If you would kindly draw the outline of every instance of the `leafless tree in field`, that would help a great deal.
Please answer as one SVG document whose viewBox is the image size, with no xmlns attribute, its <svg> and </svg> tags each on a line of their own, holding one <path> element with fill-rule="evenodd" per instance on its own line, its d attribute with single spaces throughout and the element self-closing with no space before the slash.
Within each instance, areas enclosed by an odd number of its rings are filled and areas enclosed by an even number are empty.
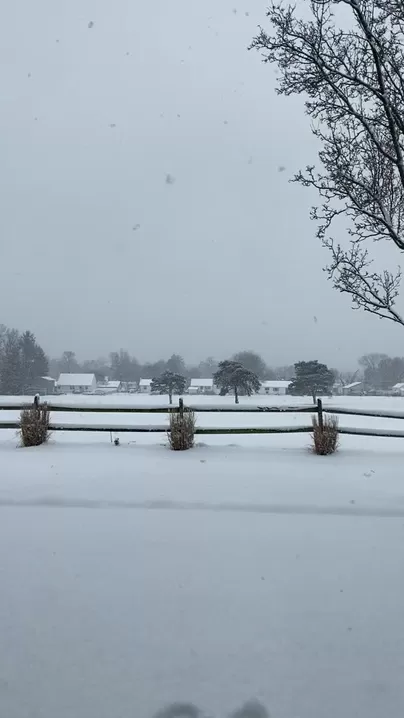
<svg viewBox="0 0 404 718">
<path fill-rule="evenodd" d="M 370 251 L 372 241 L 387 241 L 401 252 L 404 248 L 404 0 L 307 0 L 294 6 L 288 3 L 272 3 L 268 12 L 269 32 L 262 28 L 250 47 L 262 51 L 265 62 L 274 63 L 281 72 L 277 92 L 283 95 L 303 94 L 306 99 L 306 111 L 310 118 L 313 133 L 320 142 L 320 167 L 310 166 L 296 174 L 293 180 L 318 191 L 322 203 L 312 209 L 312 218 L 318 222 L 317 235 L 330 253 L 330 262 L 326 270 L 336 289 L 351 296 L 353 306 L 404 326 L 404 319 L 395 306 L 399 291 L 401 271 L 375 271 Z M 348 234 L 350 243 L 342 247 L 333 237 L 331 231 L 337 219 L 349 218 Z"/>
</svg>

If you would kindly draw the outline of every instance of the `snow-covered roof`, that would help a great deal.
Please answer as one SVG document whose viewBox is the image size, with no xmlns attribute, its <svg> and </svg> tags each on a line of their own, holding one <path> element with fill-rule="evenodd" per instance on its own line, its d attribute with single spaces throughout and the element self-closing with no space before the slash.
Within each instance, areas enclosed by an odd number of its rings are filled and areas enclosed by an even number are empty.
<svg viewBox="0 0 404 718">
<path fill-rule="evenodd" d="M 105 385 L 102 386 L 106 386 L 108 388 L 119 388 L 121 384 L 121 381 L 117 380 L 112 380 L 114 381 L 107 381 Z"/>
<path fill-rule="evenodd" d="M 191 380 L 191 387 L 213 387 L 213 378 L 194 378 L 192 379 Z"/>
<path fill-rule="evenodd" d="M 343 388 L 346 389 L 350 389 L 358 386 L 362 384 L 361 380 L 356 382 L 353 382 L 349 384 L 344 386 Z"/>
<path fill-rule="evenodd" d="M 264 388 L 287 388 L 291 382 L 290 381 L 278 380 L 267 380 L 261 383 Z"/>
<path fill-rule="evenodd" d="M 71 373 L 63 373 L 59 375 L 58 386 L 92 386 L 95 382 L 95 375 L 90 373 L 77 374 Z"/>
<path fill-rule="evenodd" d="M 394 389 L 399 390 L 404 389 L 404 383 L 399 383 L 395 384 L 392 388 L 394 391 Z"/>
<path fill-rule="evenodd" d="M 152 381 L 152 379 L 140 379 L 139 384 L 140 387 L 143 386 L 147 387 L 151 385 Z"/>
<path fill-rule="evenodd" d="M 53 378 L 48 376 L 41 376 L 43 377 L 39 377 L 43 380 L 51 382 L 55 382 L 57 381 Z"/>
</svg>

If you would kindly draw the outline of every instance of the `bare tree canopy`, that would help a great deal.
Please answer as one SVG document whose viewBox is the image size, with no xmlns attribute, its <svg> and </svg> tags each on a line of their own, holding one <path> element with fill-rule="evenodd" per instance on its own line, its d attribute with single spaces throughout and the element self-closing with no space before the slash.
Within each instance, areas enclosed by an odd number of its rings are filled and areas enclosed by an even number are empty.
<svg viewBox="0 0 404 718">
<path fill-rule="evenodd" d="M 400 252 L 404 249 L 404 6 L 403 0 L 307 0 L 298 6 L 273 2 L 267 14 L 271 26 L 270 33 L 261 28 L 251 47 L 263 52 L 265 62 L 275 63 L 280 71 L 278 92 L 283 95 L 302 94 L 306 96 L 306 111 L 311 119 L 313 133 L 320 142 L 320 169 L 310 166 L 293 177 L 295 181 L 317 190 L 321 198 L 321 205 L 312 209 L 312 218 L 318 222 L 317 235 L 331 254 L 331 261 L 326 270 L 336 289 L 351 296 L 353 306 L 403 325 L 404 319 L 394 307 L 399 291 L 401 271 L 374 271 L 368 247 L 370 241 L 384 240 L 395 245 Z M 335 219 L 349 218 L 349 246 L 342 247 L 330 233 Z M 303 5 L 304 17 L 299 12 Z"/>
</svg>

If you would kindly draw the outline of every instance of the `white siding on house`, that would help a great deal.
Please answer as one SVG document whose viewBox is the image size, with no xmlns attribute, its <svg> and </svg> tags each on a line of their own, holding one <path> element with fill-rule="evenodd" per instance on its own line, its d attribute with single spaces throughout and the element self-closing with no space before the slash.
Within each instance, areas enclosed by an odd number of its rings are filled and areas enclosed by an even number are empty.
<svg viewBox="0 0 404 718">
<path fill-rule="evenodd" d="M 140 379 L 139 384 L 139 391 L 142 393 L 150 393 L 151 387 L 152 379 Z"/>
<path fill-rule="evenodd" d="M 213 378 L 192 378 L 190 385 L 191 393 L 197 393 L 202 394 L 207 393 L 211 394 L 211 393 L 215 392 L 215 387 L 213 382 Z"/>
<path fill-rule="evenodd" d="M 286 395 L 288 387 L 291 382 L 290 381 L 274 380 L 267 380 L 262 382 L 260 392 L 258 392 L 262 394 L 273 395 Z"/>
<path fill-rule="evenodd" d="M 344 395 L 357 394 L 361 394 L 363 390 L 363 382 L 359 381 L 357 382 L 353 382 L 349 384 L 344 386 L 342 392 Z"/>
</svg>

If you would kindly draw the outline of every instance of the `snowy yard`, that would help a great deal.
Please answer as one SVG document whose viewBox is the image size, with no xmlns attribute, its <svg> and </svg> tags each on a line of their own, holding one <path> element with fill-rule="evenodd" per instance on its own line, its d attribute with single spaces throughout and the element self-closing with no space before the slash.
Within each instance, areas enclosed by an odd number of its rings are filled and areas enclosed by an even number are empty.
<svg viewBox="0 0 404 718">
<path fill-rule="evenodd" d="M 308 452 L 309 434 L 204 437 L 192 451 L 179 454 L 166 449 L 166 435 L 122 434 L 119 448 L 110 443 L 109 434 L 56 432 L 49 445 L 33 449 L 18 449 L 14 431 L 0 431 L 0 559 L 1 575 L 0 612 L 0 715 L 9 718 L 138 718 L 149 718 L 166 704 L 180 700 L 193 702 L 214 716 L 223 716 L 253 696 L 263 701 L 274 718 L 381 718 L 402 718 L 404 700 L 404 440 L 342 436 L 340 453 L 321 458 Z M 199 425 L 257 425 L 310 421 L 305 415 L 199 414 Z M 404 411 L 404 399 L 338 397 L 331 402 Z M 404 421 L 341 416 L 341 425 L 401 428 Z M 133 414 L 129 421 L 160 423 L 162 416 Z M 130 397 L 129 402 L 161 401 L 161 397 Z M 75 421 L 75 415 L 66 413 L 62 420 Z M 104 414 L 97 420 L 110 422 L 111 415 Z M 80 421 L 93 421 L 89 414 L 82 414 Z M 296 397 L 277 400 L 296 404 Z M 259 396 L 259 403 L 276 401 Z"/>
</svg>

